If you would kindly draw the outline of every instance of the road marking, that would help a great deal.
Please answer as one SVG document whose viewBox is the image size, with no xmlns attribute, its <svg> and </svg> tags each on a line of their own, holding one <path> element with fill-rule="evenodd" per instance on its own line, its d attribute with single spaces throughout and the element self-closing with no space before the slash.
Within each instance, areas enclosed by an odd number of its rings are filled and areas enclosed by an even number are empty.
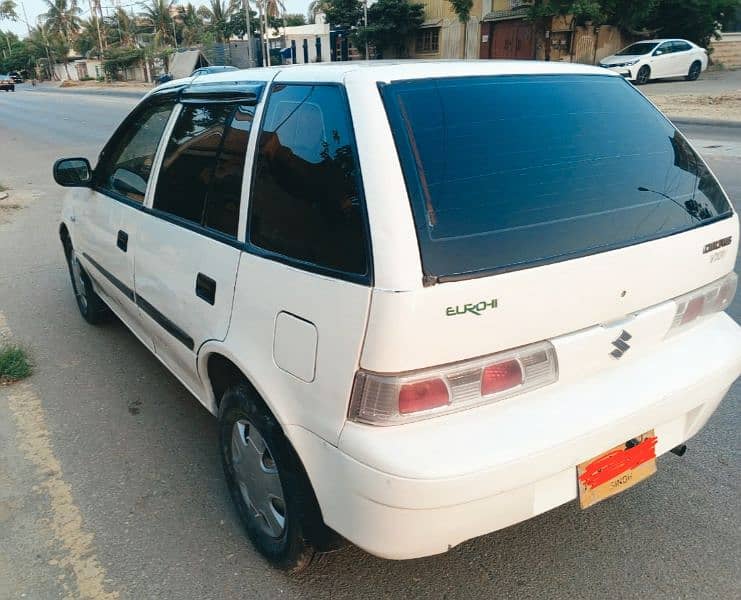
<svg viewBox="0 0 741 600">
<path fill-rule="evenodd" d="M 61 465 L 54 452 L 41 401 L 29 383 L 16 384 L 9 398 L 8 404 L 16 422 L 18 446 L 26 457 L 35 467 L 41 482 L 36 490 L 47 497 L 50 505 L 49 529 L 61 548 L 61 554 L 56 563 L 60 568 L 73 572 L 75 589 L 69 597 L 95 600 L 116 600 L 120 595 L 116 592 L 108 592 L 105 588 L 106 572 L 99 562 L 95 553 L 92 534 L 85 531 L 81 512 L 74 499 L 71 487 L 63 478 Z M 4 316 L 0 311 L 0 336 L 10 340 L 11 331 Z"/>
</svg>

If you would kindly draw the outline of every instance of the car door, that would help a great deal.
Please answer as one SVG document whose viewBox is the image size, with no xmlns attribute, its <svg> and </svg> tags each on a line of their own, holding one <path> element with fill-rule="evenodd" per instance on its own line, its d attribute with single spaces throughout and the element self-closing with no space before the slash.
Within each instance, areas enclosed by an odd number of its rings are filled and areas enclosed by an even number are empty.
<svg viewBox="0 0 741 600">
<path fill-rule="evenodd" d="M 137 231 L 136 250 L 136 295 L 146 330 L 153 339 L 156 353 L 192 392 L 200 387 L 195 365 L 198 349 L 206 340 L 224 340 L 229 326 L 235 282 L 241 251 L 238 230 L 246 150 L 254 114 L 254 92 L 239 101 L 232 93 L 228 102 L 219 101 L 217 96 L 182 101 L 167 137 L 151 202 L 151 209 L 146 212 Z"/>
<path fill-rule="evenodd" d="M 152 347 L 151 340 L 142 330 L 134 294 L 135 263 L 131 244 L 136 234 L 136 225 L 150 180 L 150 176 L 158 146 L 175 103 L 161 96 L 141 105 L 124 121 L 101 153 L 93 178 L 93 185 L 80 205 L 81 213 L 78 239 L 75 240 L 76 252 L 96 286 L 112 308 L 144 343 Z"/>
<path fill-rule="evenodd" d="M 649 62 L 651 70 L 651 78 L 660 78 L 670 76 L 672 72 L 672 53 L 673 51 L 672 42 L 662 42 L 653 52 Z"/>
<path fill-rule="evenodd" d="M 348 104 L 341 85 L 290 83 L 290 73 L 284 73 L 289 82 L 273 84 L 263 116 L 257 147 L 249 206 L 246 248 L 240 263 L 228 345 L 256 377 L 255 384 L 274 407 L 282 422 L 297 423 L 335 442 L 347 414 L 342 399 L 349 398 L 363 342 L 371 294 L 372 269 L 369 237 L 360 174 Z"/>
<path fill-rule="evenodd" d="M 671 65 L 671 76 L 685 76 L 688 74 L 690 66 L 693 60 L 692 51 L 692 47 L 687 42 L 679 41 L 673 41 L 672 44 Z"/>
</svg>

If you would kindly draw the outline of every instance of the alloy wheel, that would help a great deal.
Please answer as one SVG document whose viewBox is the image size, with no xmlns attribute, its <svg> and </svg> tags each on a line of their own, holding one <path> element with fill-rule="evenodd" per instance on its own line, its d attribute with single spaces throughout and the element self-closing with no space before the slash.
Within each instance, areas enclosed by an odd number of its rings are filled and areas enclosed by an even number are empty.
<svg viewBox="0 0 741 600">
<path fill-rule="evenodd" d="M 277 467 L 272 454 L 264 439 L 253 425 L 248 420 L 240 419 L 233 425 L 231 450 L 234 475 L 244 501 L 262 531 L 274 538 L 280 538 L 285 530 L 286 518 L 286 506 Z"/>
</svg>

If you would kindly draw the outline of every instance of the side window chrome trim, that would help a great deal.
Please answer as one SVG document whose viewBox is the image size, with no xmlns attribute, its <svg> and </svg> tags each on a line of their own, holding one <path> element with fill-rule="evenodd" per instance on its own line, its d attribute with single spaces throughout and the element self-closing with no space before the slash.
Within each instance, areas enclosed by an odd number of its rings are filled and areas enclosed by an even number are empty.
<svg viewBox="0 0 741 600">
<path fill-rule="evenodd" d="M 182 104 L 176 103 L 171 113 L 167 124 L 160 139 L 154 159 L 150 175 L 144 200 L 142 206 L 147 209 L 152 209 L 155 190 L 168 141 L 179 117 L 182 110 Z"/>
</svg>

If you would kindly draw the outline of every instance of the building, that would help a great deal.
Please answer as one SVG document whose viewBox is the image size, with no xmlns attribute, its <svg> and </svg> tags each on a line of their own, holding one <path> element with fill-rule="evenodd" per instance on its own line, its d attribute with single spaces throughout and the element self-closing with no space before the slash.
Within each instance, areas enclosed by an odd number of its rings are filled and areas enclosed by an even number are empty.
<svg viewBox="0 0 741 600">
<path fill-rule="evenodd" d="M 602 58 L 612 54 L 632 41 L 624 37 L 618 28 L 610 26 L 595 27 L 588 23 L 577 25 L 573 15 L 558 16 L 534 21 L 527 18 L 533 0 L 474 0 L 470 19 L 464 31 L 463 24 L 459 22 L 448 0 L 419 0 L 424 4 L 426 19 L 418 31 L 410 54 L 418 58 L 464 58 L 463 46 L 465 41 L 465 58 L 543 60 L 575 62 L 595 64 Z"/>
<path fill-rule="evenodd" d="M 411 45 L 409 55 L 418 58 L 479 58 L 479 40 L 480 24 L 482 13 L 482 0 L 474 0 L 469 21 L 465 26 L 459 20 L 448 0 L 419 0 L 425 7 L 425 20 L 418 31 L 415 39 Z"/>
<path fill-rule="evenodd" d="M 307 25 L 273 28 L 268 29 L 268 39 L 270 48 L 290 50 L 284 54 L 295 55 L 295 60 L 291 58 L 292 63 L 299 64 L 330 61 L 330 25 L 318 18 L 316 23 Z"/>
</svg>

